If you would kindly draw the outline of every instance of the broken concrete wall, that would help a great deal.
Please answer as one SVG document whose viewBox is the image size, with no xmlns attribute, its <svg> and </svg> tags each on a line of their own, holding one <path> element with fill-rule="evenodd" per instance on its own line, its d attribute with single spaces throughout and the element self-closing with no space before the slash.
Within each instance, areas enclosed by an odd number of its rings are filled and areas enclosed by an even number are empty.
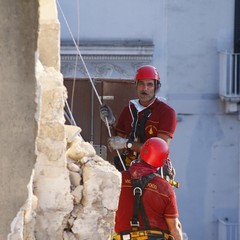
<svg viewBox="0 0 240 240">
<path fill-rule="evenodd" d="M 31 159 L 33 163 L 29 169 L 24 172 L 26 180 L 21 187 L 25 191 L 19 192 L 22 196 L 22 200 L 16 208 L 12 208 L 16 194 L 9 201 L 9 209 L 13 209 L 11 219 L 16 216 L 11 224 L 11 231 L 9 231 L 9 222 L 5 222 L 6 231 L 1 231 L 2 239 L 6 239 L 6 233 L 10 232 L 7 239 L 14 240 L 37 239 L 41 240 L 56 239 L 74 240 L 81 239 L 108 239 L 113 231 L 115 210 L 117 206 L 121 182 L 120 173 L 111 165 L 97 155 L 92 145 L 81 138 L 79 127 L 65 126 L 64 111 L 64 106 L 67 96 L 66 89 L 63 84 L 63 78 L 60 72 L 59 31 L 60 27 L 57 17 L 56 4 L 55 0 L 40 0 L 35 10 L 35 33 L 38 28 L 39 37 L 34 40 L 38 47 L 31 49 L 33 56 L 36 51 L 36 59 L 30 57 L 32 72 L 37 74 L 32 74 L 32 95 L 23 102 L 33 104 L 32 112 L 28 112 L 34 124 L 27 126 L 34 134 L 25 136 L 32 146 L 32 151 L 27 160 Z M 14 194 L 19 187 L 14 175 Z M 25 163 L 19 170 L 25 169 Z M 11 140 L 6 134 L 7 142 Z M 30 36 L 32 29 L 28 29 Z M 29 88 L 22 86 L 24 90 Z M 39 19 L 39 29 L 37 23 Z M 34 155 L 34 145 L 36 155 Z M 24 152 L 25 148 L 20 150 Z M 29 182 L 27 188 L 27 179 Z"/>
<path fill-rule="evenodd" d="M 0 34 L 1 38 L 0 45 L 0 100 L 1 104 L 0 119 L 0 150 L 1 154 L 0 167 L 0 197 L 1 201 L 0 206 L 0 214 L 1 218 L 0 231 L 0 239 L 3 240 L 7 238 L 7 234 L 10 230 L 10 224 L 18 211 L 27 198 L 27 187 L 36 158 L 35 153 L 35 142 L 37 131 L 37 123 L 35 119 L 36 106 L 35 99 L 35 53 L 37 49 L 38 15 L 38 1 L 28 1 L 2 0 L 0 3 Z"/>
<path fill-rule="evenodd" d="M 38 46 L 39 58 L 41 62 L 44 66 L 53 67 L 58 71 L 60 70 L 60 59 L 59 55 L 60 41 L 60 25 L 58 19 L 58 15 L 56 5 L 56 1 L 54 0 L 39 0 L 40 8 L 40 14 L 39 18 L 40 26 L 39 24 Z"/>
</svg>

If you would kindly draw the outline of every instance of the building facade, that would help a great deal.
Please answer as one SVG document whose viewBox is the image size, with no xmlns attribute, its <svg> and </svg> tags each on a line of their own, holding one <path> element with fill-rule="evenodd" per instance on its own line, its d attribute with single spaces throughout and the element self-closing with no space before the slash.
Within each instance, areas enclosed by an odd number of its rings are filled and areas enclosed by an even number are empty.
<svg viewBox="0 0 240 240">
<path fill-rule="evenodd" d="M 182 225 L 189 239 L 194 240 L 206 239 L 211 240 L 239 240 L 239 233 L 240 197 L 239 187 L 240 137 L 239 105 L 240 99 L 240 72 L 237 42 L 239 26 L 237 17 L 240 13 L 238 3 L 233 0 L 189 1 L 185 0 L 177 1 L 156 0 L 110 1 L 85 0 L 81 1 L 68 1 L 58 0 L 58 11 L 61 27 L 61 70 L 65 78 L 77 79 L 75 81 L 98 79 L 105 80 L 132 81 L 136 68 L 143 64 L 151 64 L 157 67 L 160 73 L 162 85 L 159 96 L 165 99 L 176 111 L 178 115 L 178 124 L 176 133 L 171 143 L 171 159 L 177 173 L 176 178 L 180 183 L 180 188 L 176 190 Z M 113 107 L 119 103 L 114 98 L 111 102 Z"/>
</svg>

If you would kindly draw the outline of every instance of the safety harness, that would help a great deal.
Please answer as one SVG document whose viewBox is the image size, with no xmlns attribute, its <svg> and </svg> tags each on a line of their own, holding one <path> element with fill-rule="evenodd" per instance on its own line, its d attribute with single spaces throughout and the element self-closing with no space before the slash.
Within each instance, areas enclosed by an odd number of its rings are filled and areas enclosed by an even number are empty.
<svg viewBox="0 0 240 240">
<path fill-rule="evenodd" d="M 133 231 L 135 231 L 139 230 L 139 215 L 141 215 L 144 227 L 144 229 L 150 229 L 149 221 L 148 220 L 145 210 L 142 200 L 142 197 L 143 191 L 146 186 L 151 179 L 152 179 L 159 174 L 153 173 L 138 179 L 131 179 L 131 181 L 133 188 L 134 201 L 133 206 L 133 213 L 132 218 L 130 222 L 130 226 L 131 226 Z"/>
<path fill-rule="evenodd" d="M 141 143 L 144 143 L 146 139 L 145 138 L 145 125 L 147 121 L 151 114 L 151 110 L 152 109 L 148 108 L 144 110 L 143 111 L 143 115 L 141 119 L 142 120 L 139 120 L 138 113 L 137 109 L 134 107 L 135 108 L 131 108 L 133 117 L 134 118 L 132 130 L 131 134 L 129 139 L 133 141 L 137 138 L 139 139 Z"/>
<path fill-rule="evenodd" d="M 151 109 L 149 108 L 143 110 L 143 114 L 141 119 L 139 119 L 138 112 L 136 108 L 134 106 L 131 110 L 133 117 L 132 130 L 130 134 L 128 140 L 129 138 L 128 142 L 133 142 L 137 139 L 138 140 L 142 143 L 144 143 L 146 139 L 145 138 L 145 125 L 147 121 L 147 120 L 151 114 Z M 129 149 L 125 149 L 121 154 L 121 157 L 124 162 L 126 168 L 128 169 L 132 161 L 138 158 L 138 154 Z M 114 158 L 114 164 L 116 168 L 120 171 L 123 171 L 123 167 L 122 166 L 119 162 L 119 157 L 117 156 L 115 157 Z"/>
<path fill-rule="evenodd" d="M 131 179 L 131 181 L 133 189 L 134 200 L 133 205 L 133 211 L 132 218 L 130 221 L 130 225 L 132 229 L 132 231 L 128 232 L 123 232 L 119 234 L 114 234 L 113 239 L 114 240 L 148 240 L 152 239 L 159 240 L 173 240 L 172 236 L 164 231 L 163 231 L 159 229 L 150 229 L 150 225 L 145 210 L 142 200 L 142 197 L 144 189 L 147 185 L 151 179 L 152 179 L 156 176 L 160 175 L 156 173 L 151 173 L 153 174 L 146 175 L 139 179 Z M 139 218 L 141 216 L 144 228 L 142 229 L 138 228 L 140 227 Z"/>
<path fill-rule="evenodd" d="M 143 112 L 142 118 L 140 120 L 139 118 L 137 109 L 134 106 L 132 109 L 131 107 L 132 114 L 134 119 L 133 124 L 132 132 L 131 132 L 129 140 L 133 142 L 135 139 L 139 139 L 141 143 L 144 143 L 146 139 L 145 138 L 145 125 L 147 121 L 151 114 L 151 109 L 149 108 L 144 109 Z M 179 182 L 176 181 L 172 178 L 175 176 L 171 176 L 169 169 L 172 169 L 171 163 L 169 159 L 168 158 L 167 164 L 161 168 L 160 169 L 161 175 L 173 186 L 177 188 L 179 188 Z M 127 159 L 127 153 L 126 156 L 125 155 L 124 159 Z"/>
</svg>

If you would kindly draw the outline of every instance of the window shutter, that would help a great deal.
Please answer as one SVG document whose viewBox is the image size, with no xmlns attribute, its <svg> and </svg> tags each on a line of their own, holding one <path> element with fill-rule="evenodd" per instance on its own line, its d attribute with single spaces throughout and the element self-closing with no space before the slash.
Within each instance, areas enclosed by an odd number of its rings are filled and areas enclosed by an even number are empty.
<svg viewBox="0 0 240 240">
<path fill-rule="evenodd" d="M 234 27 L 234 53 L 240 53 L 240 2 L 239 0 L 235 0 L 235 10 Z"/>
</svg>

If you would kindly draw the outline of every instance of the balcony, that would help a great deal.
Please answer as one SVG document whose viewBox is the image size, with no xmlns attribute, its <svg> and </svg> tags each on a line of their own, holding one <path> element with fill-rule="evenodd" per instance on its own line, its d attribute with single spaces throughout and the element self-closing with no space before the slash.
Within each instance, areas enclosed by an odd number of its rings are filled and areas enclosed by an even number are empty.
<svg viewBox="0 0 240 240">
<path fill-rule="evenodd" d="M 239 224 L 235 223 L 233 223 L 219 219 L 218 220 L 218 240 L 239 240 Z"/>
<path fill-rule="evenodd" d="M 239 112 L 240 94 L 240 54 L 233 53 L 227 52 L 223 52 L 219 53 L 219 92 L 220 98 L 225 104 L 225 112 L 228 113 Z M 240 116 L 239 114 L 239 118 L 240 120 Z"/>
</svg>

